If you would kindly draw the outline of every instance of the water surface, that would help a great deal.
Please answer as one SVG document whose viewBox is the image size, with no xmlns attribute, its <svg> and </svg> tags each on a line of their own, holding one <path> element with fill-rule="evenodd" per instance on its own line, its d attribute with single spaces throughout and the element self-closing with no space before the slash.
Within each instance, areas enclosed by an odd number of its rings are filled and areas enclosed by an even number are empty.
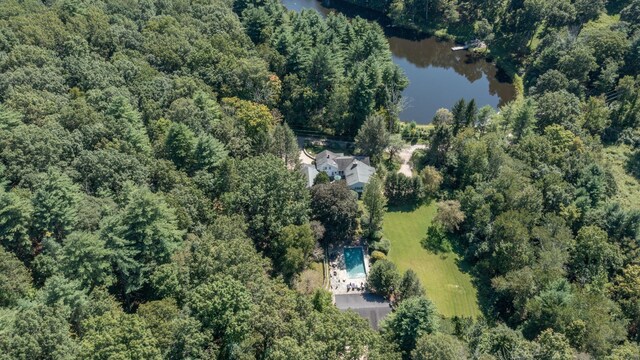
<svg viewBox="0 0 640 360">
<path fill-rule="evenodd" d="M 363 278 L 366 277 L 366 272 L 365 268 L 363 251 L 362 247 L 345 247 L 344 250 L 345 265 L 348 276 L 351 279 Z"/>
<path fill-rule="evenodd" d="M 439 41 L 434 38 L 416 38 L 412 36 L 397 35 L 401 32 L 385 26 L 385 31 L 395 63 L 403 69 L 410 83 L 403 93 L 407 106 L 399 117 L 404 121 L 415 121 L 422 124 L 429 123 L 438 108 L 451 108 L 458 99 L 475 100 L 479 107 L 490 105 L 496 108 L 514 98 L 514 87 L 508 82 L 501 82 L 497 77 L 498 72 L 496 66 L 483 59 L 472 60 L 468 51 L 451 51 L 453 43 L 445 41 Z M 285 7 L 298 12 L 304 9 L 314 9 L 326 16 L 330 11 L 339 11 L 348 16 L 361 16 L 371 20 L 378 20 L 384 27 L 384 20 L 382 15 L 333 0 L 332 4 L 335 8 L 326 8 L 317 0 L 281 0 Z"/>
</svg>

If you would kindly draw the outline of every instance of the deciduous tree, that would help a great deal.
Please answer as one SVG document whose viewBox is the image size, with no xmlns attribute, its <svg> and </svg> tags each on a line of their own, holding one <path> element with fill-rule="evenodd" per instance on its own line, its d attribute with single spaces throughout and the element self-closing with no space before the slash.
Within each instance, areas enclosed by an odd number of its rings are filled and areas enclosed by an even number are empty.
<svg viewBox="0 0 640 360">
<path fill-rule="evenodd" d="M 395 264 L 387 260 L 379 260 L 374 263 L 369 272 L 367 279 L 367 286 L 373 291 L 383 296 L 388 297 L 398 290 L 398 287 L 400 279 L 400 275 Z"/>
<path fill-rule="evenodd" d="M 325 228 L 325 233 L 324 240 L 325 244 L 330 243 L 337 243 L 352 240 L 358 227 L 358 220 L 360 216 L 360 212 L 357 202 L 357 194 L 350 189 L 342 182 L 335 182 L 328 184 L 320 184 L 315 186 L 311 189 L 312 199 L 311 205 L 313 218 L 321 222 Z"/>
<path fill-rule="evenodd" d="M 405 358 L 409 358 L 417 343 L 420 338 L 426 335 L 432 334 L 438 330 L 438 317 L 436 309 L 431 301 L 423 297 L 414 297 L 402 302 L 398 307 L 394 313 L 390 314 L 384 323 L 383 330 L 388 337 L 397 343 Z"/>
</svg>

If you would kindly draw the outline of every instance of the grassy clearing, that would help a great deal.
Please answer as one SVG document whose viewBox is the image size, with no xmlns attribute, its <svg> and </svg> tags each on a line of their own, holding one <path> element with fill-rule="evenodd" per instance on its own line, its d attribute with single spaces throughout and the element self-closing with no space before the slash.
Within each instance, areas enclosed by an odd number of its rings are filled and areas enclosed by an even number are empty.
<svg viewBox="0 0 640 360">
<path fill-rule="evenodd" d="M 470 275 L 461 271 L 459 264 L 459 257 L 453 253 L 438 255 L 425 250 L 420 244 L 436 212 L 436 207 L 434 203 L 414 209 L 389 209 L 385 217 L 384 226 L 384 233 L 391 243 L 389 258 L 403 271 L 411 268 L 417 273 L 426 290 L 428 296 L 434 303 L 440 313 L 447 317 L 458 316 L 475 317 L 481 315 L 477 300 L 477 292 L 472 283 L 472 279 Z"/>
<path fill-rule="evenodd" d="M 295 288 L 300 292 L 304 294 L 309 294 L 313 293 L 317 289 L 323 288 L 323 282 L 324 278 L 323 271 L 323 266 L 322 262 L 312 262 L 309 268 L 303 271 L 298 279 L 295 283 Z"/>
<path fill-rule="evenodd" d="M 627 208 L 631 208 L 640 209 L 640 181 L 626 171 L 627 162 L 631 153 L 630 147 L 625 145 L 620 145 L 618 146 L 609 146 L 604 149 L 605 163 L 609 164 L 614 176 L 618 190 L 614 198 Z"/>
<path fill-rule="evenodd" d="M 544 28 L 542 24 L 541 24 L 537 26 L 535 33 L 532 40 L 531 40 L 529 48 L 531 52 L 535 51 L 541 40 L 540 37 L 542 36 L 542 32 Z"/>
<path fill-rule="evenodd" d="M 609 15 L 605 13 L 602 13 L 599 18 L 588 22 L 584 27 L 583 30 L 587 30 L 592 29 L 603 27 L 608 27 L 618 22 L 620 17 L 619 14 Z"/>
</svg>

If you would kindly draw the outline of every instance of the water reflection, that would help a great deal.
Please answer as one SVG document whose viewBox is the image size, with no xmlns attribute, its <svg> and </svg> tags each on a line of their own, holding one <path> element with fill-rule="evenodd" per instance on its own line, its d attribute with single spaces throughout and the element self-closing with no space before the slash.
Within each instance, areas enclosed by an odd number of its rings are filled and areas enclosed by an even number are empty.
<svg viewBox="0 0 640 360">
<path fill-rule="evenodd" d="M 439 41 L 434 38 L 412 38 L 389 27 L 384 27 L 393 57 L 393 61 L 405 71 L 410 83 L 402 95 L 407 99 L 408 107 L 399 115 L 403 121 L 415 121 L 419 123 L 429 123 L 437 108 L 445 107 L 450 108 L 459 98 L 475 99 L 479 106 L 489 105 L 497 107 L 514 98 L 514 88 L 509 82 L 500 82 L 497 78 L 497 70 L 495 65 L 483 59 L 473 60 L 467 51 L 451 51 L 452 42 Z M 332 0 L 332 6 L 348 16 L 359 16 L 372 20 L 377 20 L 384 26 L 384 20 L 380 14 L 353 7 L 347 4 Z M 299 11 L 306 9 L 314 9 L 325 15 L 334 10 L 323 7 L 318 0 L 281 0 L 289 10 Z"/>
</svg>

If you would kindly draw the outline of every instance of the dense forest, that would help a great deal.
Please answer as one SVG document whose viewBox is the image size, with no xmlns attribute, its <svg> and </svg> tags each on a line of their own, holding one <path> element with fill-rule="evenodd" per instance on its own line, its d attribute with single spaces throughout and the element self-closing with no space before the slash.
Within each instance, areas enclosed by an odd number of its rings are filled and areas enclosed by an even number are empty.
<svg viewBox="0 0 640 360">
<path fill-rule="evenodd" d="M 640 178 L 640 0 L 622 2 L 609 9 L 600 1 L 518 1 L 484 2 L 428 1 L 425 6 L 400 0 L 379 6 L 419 25 L 432 17 L 441 22 L 475 22 L 492 48 L 508 42 L 525 70 L 516 79 L 519 98 L 496 112 L 463 100 L 435 114 L 426 149 L 414 154 L 415 178 L 395 173 L 392 161 L 402 145 L 397 126 L 401 93 L 408 81 L 393 62 L 380 25 L 331 13 L 325 20 L 314 11 L 287 12 L 277 0 L 6 0 L 0 2 L 0 359 L 501 359 L 640 359 L 640 198 L 625 197 L 603 149 L 609 145 L 627 148 L 626 172 Z M 385 205 L 414 203 L 439 200 L 439 213 L 428 234 L 463 254 L 477 280 L 484 317 L 480 319 L 442 319 L 410 270 L 401 275 L 383 253 L 389 249 L 379 229 Z M 379 258 L 370 270 L 370 289 L 395 299 L 394 311 L 376 332 L 356 313 L 337 311 L 329 292 L 300 287 L 300 274 L 323 255 L 323 246 L 349 241 L 362 234 Z M 292 127 L 354 138 L 359 152 L 370 156 L 378 171 L 360 201 L 343 183 L 320 178 L 310 191 L 298 169 L 298 144 Z"/>
</svg>

